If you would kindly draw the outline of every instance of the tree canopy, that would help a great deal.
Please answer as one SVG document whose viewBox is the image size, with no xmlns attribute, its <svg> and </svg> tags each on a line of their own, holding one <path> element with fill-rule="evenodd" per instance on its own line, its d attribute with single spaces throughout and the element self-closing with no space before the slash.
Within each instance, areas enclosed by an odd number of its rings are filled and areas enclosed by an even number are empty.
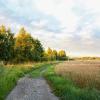
<svg viewBox="0 0 100 100">
<path fill-rule="evenodd" d="M 50 48 L 49 48 L 44 52 L 44 56 L 48 59 L 47 60 L 51 61 L 49 60 L 67 60 L 66 52 L 64 50 L 56 51 L 58 50 L 53 50 Z"/>
<path fill-rule="evenodd" d="M 14 37 L 13 33 L 10 32 L 12 31 L 8 31 L 5 26 L 1 25 L 3 26 L 0 26 L 0 60 L 8 61 L 9 60 L 13 58 L 14 51 L 13 46 L 14 48 Z"/>
<path fill-rule="evenodd" d="M 20 61 L 33 61 L 31 60 L 37 61 L 41 60 L 42 55 L 43 53 L 43 49 L 42 45 L 38 39 L 35 39 L 31 36 L 32 35 L 27 32 L 26 31 L 24 28 L 21 28 L 19 32 L 15 38 L 15 44 L 14 48 L 16 53 L 15 52 L 17 60 Z"/>
<path fill-rule="evenodd" d="M 63 50 L 59 50 L 61 51 L 54 50 L 50 48 L 49 48 L 46 50 L 45 51 L 41 43 L 38 39 L 33 38 L 30 33 L 26 31 L 24 27 L 20 28 L 19 32 L 17 34 L 13 33 L 12 33 L 10 28 L 6 28 L 3 24 L 1 27 L 0 25 L 0 60 L 1 60 L 6 62 L 11 61 L 19 63 L 18 62 L 22 63 L 20 62 L 31 61 L 38 61 L 49 60 L 47 61 L 56 60 L 65 60 L 66 56 L 66 52 Z"/>
</svg>

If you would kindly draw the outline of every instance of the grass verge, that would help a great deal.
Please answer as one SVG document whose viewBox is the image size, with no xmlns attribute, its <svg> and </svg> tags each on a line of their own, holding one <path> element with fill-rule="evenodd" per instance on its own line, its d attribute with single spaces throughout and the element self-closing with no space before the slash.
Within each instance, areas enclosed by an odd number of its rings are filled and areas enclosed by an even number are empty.
<svg viewBox="0 0 100 100">
<path fill-rule="evenodd" d="M 31 78 L 32 77 L 35 78 L 35 77 L 39 77 L 43 76 L 44 72 L 52 65 L 59 63 L 60 62 L 55 61 L 53 62 L 45 62 L 36 64 L 34 68 L 33 68 L 29 74 Z"/>
<path fill-rule="evenodd" d="M 23 76 L 28 72 L 30 71 L 30 68 L 25 68 L 20 66 L 6 67 L 1 65 L 0 68 L 0 100 L 5 100 L 5 99 L 8 94 L 16 84 L 18 79 Z"/>
<path fill-rule="evenodd" d="M 35 63 L 33 67 L 31 66 L 33 65 L 25 65 L 27 64 L 23 65 L 24 64 L 18 65 L 10 65 L 6 66 L 0 65 L 0 100 L 5 100 L 6 97 L 9 93 L 15 86 L 17 82 L 17 80 L 21 77 L 22 77 L 26 74 L 28 74 L 33 77 L 37 77 L 42 75 L 42 71 L 43 71 L 53 63 L 55 62 L 46 62 L 48 63 L 44 62 L 42 63 Z"/>
<path fill-rule="evenodd" d="M 82 89 L 78 87 L 69 79 L 65 79 L 65 78 L 58 75 L 54 72 L 54 65 L 52 65 L 49 67 L 48 68 L 44 74 L 44 75 L 51 87 L 54 93 L 62 100 L 100 100 L 100 91 L 96 91 L 98 90 L 92 88 L 90 89 L 91 88 L 86 88 Z"/>
</svg>

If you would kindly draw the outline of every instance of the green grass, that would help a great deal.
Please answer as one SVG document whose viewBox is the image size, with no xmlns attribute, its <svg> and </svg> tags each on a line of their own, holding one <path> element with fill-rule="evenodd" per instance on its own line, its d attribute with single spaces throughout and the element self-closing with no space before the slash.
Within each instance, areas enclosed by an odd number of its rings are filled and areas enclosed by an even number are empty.
<svg viewBox="0 0 100 100">
<path fill-rule="evenodd" d="M 60 62 L 42 62 L 44 63 L 39 63 L 35 65 L 35 66 L 31 71 L 29 74 L 31 78 L 32 77 L 35 78 L 35 77 L 39 77 L 43 76 L 43 74 L 50 66 L 54 64 L 58 63 Z"/>
<path fill-rule="evenodd" d="M 9 93 L 15 86 L 17 82 L 17 80 L 21 77 L 22 77 L 26 74 L 28 74 L 33 77 L 37 77 L 42 75 L 42 71 L 43 71 L 53 63 L 51 62 L 46 62 L 48 63 L 44 62 L 46 63 L 38 63 L 34 64 L 34 66 L 32 69 L 31 67 L 27 65 L 28 66 L 24 65 L 20 65 L 6 66 L 0 65 L 0 100 L 4 100 Z"/>
<path fill-rule="evenodd" d="M 18 66 L 14 66 L 9 68 L 9 67 L 0 66 L 0 100 L 4 100 L 8 94 L 13 88 L 16 84 L 18 79 L 23 76 L 26 74 L 24 73 L 26 73 L 30 70 L 27 68 L 23 68 L 19 66 L 18 68 Z"/>
<path fill-rule="evenodd" d="M 92 88 L 90 89 L 91 88 L 86 88 L 82 89 L 78 87 L 69 79 L 65 79 L 65 78 L 58 75 L 56 75 L 56 73 L 54 71 L 54 65 L 50 65 L 52 66 L 48 67 L 48 69 L 44 74 L 44 75 L 51 87 L 54 93 L 62 100 L 100 100 L 100 91 L 96 91 L 98 90 Z"/>
<path fill-rule="evenodd" d="M 43 76 L 45 77 L 47 81 L 50 85 L 53 91 L 60 99 L 61 100 L 100 100 L 100 91 L 95 90 L 97 89 L 89 88 L 84 88 L 82 89 L 78 87 L 69 79 L 65 79 L 65 78 L 58 75 L 54 72 L 54 68 L 55 64 L 59 63 L 57 62 L 48 62 L 50 63 L 46 62 L 48 63 L 43 63 L 35 64 L 35 67 L 34 67 L 30 70 L 26 68 L 23 67 L 19 68 L 21 67 L 16 67 L 16 66 L 12 68 L 0 67 L 0 100 L 4 100 L 4 99 L 14 86 L 15 86 L 18 79 L 23 76 L 28 72 L 28 74 L 32 77 L 39 77 Z"/>
<path fill-rule="evenodd" d="M 33 77 L 37 77 L 41 75 L 42 73 L 41 72 L 45 69 L 47 68 L 45 67 L 50 67 L 48 66 L 52 64 L 52 62 L 46 62 L 48 63 L 44 62 L 46 63 L 38 63 L 34 64 L 34 66 L 32 69 L 31 67 L 27 65 L 28 66 L 24 65 L 20 65 L 6 66 L 0 65 L 0 100 L 4 100 L 9 93 L 15 86 L 17 82 L 17 80 L 21 77 L 22 77 L 26 74 L 28 74 Z"/>
</svg>

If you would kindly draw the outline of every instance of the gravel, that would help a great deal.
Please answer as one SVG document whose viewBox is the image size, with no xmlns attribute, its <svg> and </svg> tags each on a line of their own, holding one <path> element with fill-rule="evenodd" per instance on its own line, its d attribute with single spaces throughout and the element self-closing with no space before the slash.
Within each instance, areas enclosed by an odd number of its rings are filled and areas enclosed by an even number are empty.
<svg viewBox="0 0 100 100">
<path fill-rule="evenodd" d="M 25 78 L 21 78 L 18 82 L 17 85 L 8 96 L 6 99 L 7 100 L 59 100 L 58 97 L 55 96 L 52 92 L 50 88 L 46 82 L 44 78 L 40 77 L 39 78 L 35 78 L 23 77 Z"/>
</svg>

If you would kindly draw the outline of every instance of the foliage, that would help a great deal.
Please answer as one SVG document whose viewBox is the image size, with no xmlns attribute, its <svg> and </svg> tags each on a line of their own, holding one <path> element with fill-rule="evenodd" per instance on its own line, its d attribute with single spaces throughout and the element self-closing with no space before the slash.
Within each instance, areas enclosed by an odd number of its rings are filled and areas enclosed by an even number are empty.
<svg viewBox="0 0 100 100">
<path fill-rule="evenodd" d="M 20 29 L 18 34 L 16 35 L 15 35 L 11 32 L 9 28 L 8 29 L 4 28 L 6 27 L 2 25 L 0 28 L 0 60 L 3 61 L 7 62 L 8 61 L 18 62 L 33 61 L 41 61 L 41 59 L 43 55 L 44 50 L 43 49 L 41 42 L 37 39 L 35 39 L 23 28 Z"/>
<path fill-rule="evenodd" d="M 53 53 L 52 49 L 50 48 L 49 47 L 47 51 L 48 59 L 49 61 L 54 60 L 54 56 L 55 56 Z"/>
<path fill-rule="evenodd" d="M 50 48 L 48 48 L 47 51 L 44 52 L 44 57 L 47 57 L 45 58 L 49 60 L 47 61 L 60 60 L 67 60 L 66 52 L 64 50 L 60 50 L 59 52 L 55 50 L 53 50 Z"/>
<path fill-rule="evenodd" d="M 13 33 L 11 33 L 11 32 L 8 28 L 8 31 L 5 27 L 5 26 L 2 25 L 0 28 L 0 60 L 2 60 L 6 62 L 12 59 L 13 57 L 14 51 L 13 46 L 14 48 L 14 40 Z"/>
<path fill-rule="evenodd" d="M 34 44 L 33 43 L 34 41 L 30 34 L 26 32 L 27 31 L 23 28 L 21 28 L 15 39 L 15 47 L 14 45 L 15 53 L 15 57 L 18 62 L 19 62 L 22 61 L 20 62 L 31 60 L 33 55 Z"/>
<path fill-rule="evenodd" d="M 58 59 L 61 60 L 66 60 L 66 52 L 64 50 L 60 50 L 58 53 Z"/>
<path fill-rule="evenodd" d="M 35 39 L 34 43 L 33 56 L 34 61 L 42 61 L 43 54 L 44 50 L 42 46 L 42 45 L 38 39 Z"/>
<path fill-rule="evenodd" d="M 0 61 L 3 61 L 7 63 L 7 62 L 20 63 L 26 62 L 39 61 L 49 61 L 62 60 L 66 60 L 67 56 L 66 58 L 66 52 L 64 50 L 60 50 L 59 52 L 55 50 L 53 50 L 50 48 L 47 49 L 47 51 L 44 51 L 44 49 L 41 43 L 38 39 L 33 38 L 24 28 L 23 26 L 19 31 L 18 34 L 13 34 L 10 29 L 11 28 L 6 29 L 6 27 L 2 25 L 1 27 L 0 25 Z"/>
</svg>

